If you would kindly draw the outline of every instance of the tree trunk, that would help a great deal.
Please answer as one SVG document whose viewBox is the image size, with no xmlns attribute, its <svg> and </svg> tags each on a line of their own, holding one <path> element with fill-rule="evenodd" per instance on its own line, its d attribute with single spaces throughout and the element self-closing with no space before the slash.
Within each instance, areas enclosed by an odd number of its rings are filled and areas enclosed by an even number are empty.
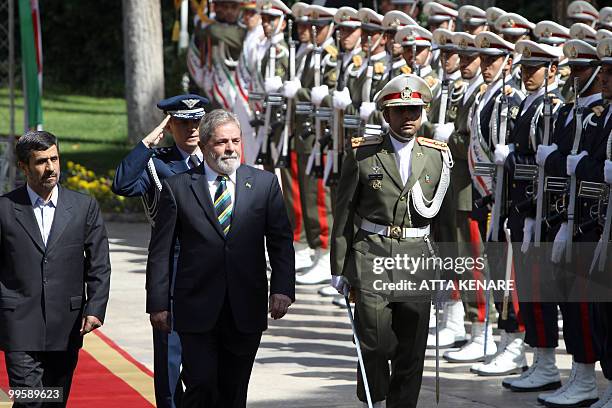
<svg viewBox="0 0 612 408">
<path fill-rule="evenodd" d="M 158 125 L 162 118 L 160 111 L 155 107 L 156 103 L 163 98 L 164 88 L 163 43 L 162 31 L 161 8 L 160 0 L 122 0 L 125 67 L 125 79 L 128 122 L 128 139 L 134 143 L 140 140 L 154 128 Z"/>
</svg>

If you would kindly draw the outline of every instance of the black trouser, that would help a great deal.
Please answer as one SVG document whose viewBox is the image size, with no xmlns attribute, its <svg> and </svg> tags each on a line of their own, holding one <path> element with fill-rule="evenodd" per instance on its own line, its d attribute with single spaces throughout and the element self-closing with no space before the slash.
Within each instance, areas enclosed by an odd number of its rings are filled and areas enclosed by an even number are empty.
<svg viewBox="0 0 612 408">
<path fill-rule="evenodd" d="M 10 388 L 24 388 L 61 387 L 63 391 L 63 402 L 59 403 L 41 402 L 15 402 L 13 408 L 56 408 L 65 407 L 69 396 L 71 384 L 78 357 L 78 348 L 66 351 L 36 351 L 32 352 L 22 351 L 5 351 L 5 359 Z"/>
<path fill-rule="evenodd" d="M 591 313 L 593 317 L 593 336 L 602 370 L 603 374 L 607 380 L 612 381 L 612 303 L 608 302 L 602 302 L 600 303 L 591 303 Z"/>
<path fill-rule="evenodd" d="M 385 400 L 387 408 L 407 408 L 416 407 L 421 386 L 427 340 L 430 306 L 431 302 L 429 298 L 421 298 L 414 302 L 389 302 L 377 294 L 357 290 L 355 308 L 355 322 L 359 337 L 370 391 L 373 402 Z M 362 401 L 366 401 L 365 392 L 361 372 L 358 367 L 357 397 Z M 389 368 L 389 360 L 391 360 L 391 374 Z"/>
<path fill-rule="evenodd" d="M 200 333 L 191 333 L 179 332 L 182 348 L 183 379 L 186 387 L 181 406 L 185 408 L 246 408 L 247 391 L 252 368 L 261 337 L 261 332 L 253 333 L 242 333 L 236 328 L 227 298 L 216 325 L 211 331 Z"/>
</svg>

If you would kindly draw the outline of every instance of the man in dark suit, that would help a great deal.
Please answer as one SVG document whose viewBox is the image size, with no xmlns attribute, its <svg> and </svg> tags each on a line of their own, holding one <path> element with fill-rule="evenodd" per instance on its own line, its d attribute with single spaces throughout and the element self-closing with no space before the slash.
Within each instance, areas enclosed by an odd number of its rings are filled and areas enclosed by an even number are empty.
<svg viewBox="0 0 612 408">
<path fill-rule="evenodd" d="M 283 317 L 294 298 L 295 270 L 291 228 L 277 179 L 273 174 L 240 164 L 241 140 L 240 124 L 234 114 L 221 110 L 215 110 L 204 117 L 200 125 L 200 144 L 205 160 L 202 165 L 185 173 L 164 180 L 158 210 L 165 215 L 158 218 L 152 234 L 147 267 L 147 308 L 153 327 L 159 330 L 169 331 L 169 261 L 175 235 L 181 243 L 174 289 L 174 328 L 179 334 L 182 347 L 183 371 L 186 390 L 182 401 L 183 407 L 245 407 L 249 378 L 262 333 L 267 327 L 266 309 L 274 320 Z M 268 252 L 271 269 L 269 305 L 264 242 Z"/>
<path fill-rule="evenodd" d="M 30 388 L 63 387 L 63 403 L 54 406 L 66 406 L 73 374 L 84 335 L 101 326 L 105 316 L 110 284 L 110 262 L 107 236 L 98 205 L 94 198 L 58 186 L 60 163 L 57 139 L 50 132 L 32 131 L 21 137 L 16 146 L 19 167 L 25 172 L 26 185 L 0 197 L 0 349 L 4 351 L 10 388 L 25 387 Z M 42 407 L 49 406 L 39 402 L 21 403 L 16 401 L 15 407 Z"/>
<path fill-rule="evenodd" d="M 203 159 L 202 154 L 198 146 L 199 138 L 198 125 L 205 112 L 203 106 L 209 103 L 207 99 L 193 93 L 171 97 L 161 101 L 156 105 L 168 116 L 130 152 L 117 167 L 112 189 L 115 194 L 131 197 L 142 197 L 147 217 L 153 226 L 158 213 L 158 200 L 162 185 L 161 181 L 170 176 L 184 172 L 199 165 Z M 157 408 L 176 408 L 182 396 L 182 386 L 179 381 L 181 361 L 181 352 L 180 341 L 175 330 L 169 333 L 153 330 L 154 370 L 154 382 Z M 175 143 L 170 147 L 156 147 L 164 136 L 164 131 L 170 133 Z M 175 246 L 174 255 L 170 260 L 173 269 L 180 247 L 178 241 Z M 168 278 L 172 280 L 173 273 Z"/>
</svg>

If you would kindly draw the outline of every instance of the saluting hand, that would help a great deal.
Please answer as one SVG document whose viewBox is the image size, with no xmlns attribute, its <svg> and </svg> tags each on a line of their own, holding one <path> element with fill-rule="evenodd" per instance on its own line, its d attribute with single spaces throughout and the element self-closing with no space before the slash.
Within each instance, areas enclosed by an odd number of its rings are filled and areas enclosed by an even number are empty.
<svg viewBox="0 0 612 408">
<path fill-rule="evenodd" d="M 281 294 L 272 294 L 269 299 L 269 308 L 270 316 L 274 319 L 280 319 L 288 312 L 288 307 L 292 304 L 291 300 L 288 296 Z"/>
<path fill-rule="evenodd" d="M 82 318 L 82 323 L 80 331 L 80 335 L 83 336 L 92 331 L 102 326 L 102 323 L 97 317 L 93 316 L 86 316 Z"/>
<path fill-rule="evenodd" d="M 156 146 L 163 139 L 164 135 L 164 129 L 166 129 L 171 116 L 167 115 L 157 127 L 145 137 L 142 141 L 148 149 L 149 147 Z"/>
</svg>

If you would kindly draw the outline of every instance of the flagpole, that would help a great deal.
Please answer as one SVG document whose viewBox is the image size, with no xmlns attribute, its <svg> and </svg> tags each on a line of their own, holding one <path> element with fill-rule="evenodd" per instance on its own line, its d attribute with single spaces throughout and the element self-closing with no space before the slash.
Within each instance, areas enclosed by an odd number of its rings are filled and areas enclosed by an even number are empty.
<svg viewBox="0 0 612 408">
<path fill-rule="evenodd" d="M 14 41 L 14 31 L 15 27 L 14 17 L 15 11 L 14 4 L 14 0 L 8 0 L 8 56 L 8 76 L 9 98 L 9 132 L 8 136 L 9 146 L 8 158 L 9 162 L 8 187 L 8 191 L 12 190 L 15 186 L 16 166 L 14 158 L 15 138 L 15 101 L 14 66 L 15 62 Z"/>
</svg>

